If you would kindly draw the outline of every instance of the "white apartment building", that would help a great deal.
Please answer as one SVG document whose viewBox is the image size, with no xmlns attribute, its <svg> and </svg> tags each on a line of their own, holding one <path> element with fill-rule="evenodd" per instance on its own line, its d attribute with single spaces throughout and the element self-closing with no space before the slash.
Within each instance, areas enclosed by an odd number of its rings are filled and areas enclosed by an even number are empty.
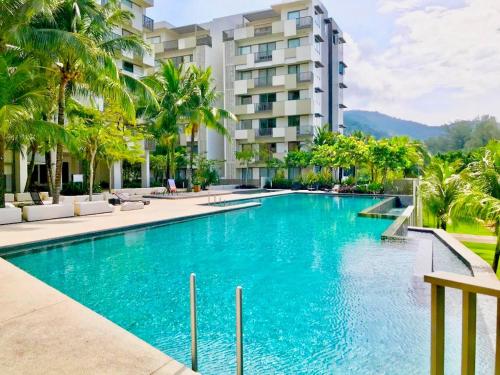
<svg viewBox="0 0 500 375">
<path fill-rule="evenodd" d="M 316 129 L 326 123 L 330 124 L 331 129 L 342 132 L 344 106 L 342 91 L 346 86 L 343 82 L 344 71 L 347 66 L 342 60 L 342 46 L 345 42 L 340 29 L 321 2 L 314 0 L 301 0 L 279 3 L 264 10 L 220 18 L 201 24 L 176 27 L 165 22 L 157 23 L 153 32 L 148 32 L 148 40 L 154 44 L 157 64 L 171 58 L 175 63 L 196 64 L 202 68 L 212 67 L 215 84 L 223 99 L 219 105 L 237 115 L 239 122 L 227 121 L 226 126 L 231 136 L 229 141 L 209 130 L 202 131 L 194 146 L 200 153 L 206 153 L 208 158 L 225 161 L 221 176 L 226 182 L 237 181 L 245 177 L 246 169 L 235 159 L 235 152 L 244 149 L 253 149 L 256 155 L 249 170 L 249 179 L 257 183 L 263 178 L 272 177 L 263 156 L 277 158 L 283 160 L 288 152 L 305 148 L 311 143 Z M 185 136 L 181 134 L 181 143 L 190 146 Z M 297 171 L 290 171 L 291 178 Z"/>
</svg>

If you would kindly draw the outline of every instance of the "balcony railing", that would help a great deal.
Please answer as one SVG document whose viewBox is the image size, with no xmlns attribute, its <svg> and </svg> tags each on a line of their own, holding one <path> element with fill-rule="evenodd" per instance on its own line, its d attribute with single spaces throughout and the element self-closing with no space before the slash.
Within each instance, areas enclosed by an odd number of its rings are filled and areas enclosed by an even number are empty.
<svg viewBox="0 0 500 375">
<path fill-rule="evenodd" d="M 154 20 L 151 18 L 144 15 L 143 16 L 143 27 L 148 30 L 151 31 L 155 30 L 154 29 Z"/>
<path fill-rule="evenodd" d="M 257 134 L 259 136 L 272 136 L 273 132 L 273 128 L 259 128 Z"/>
<path fill-rule="evenodd" d="M 299 72 L 301 73 L 297 73 L 297 82 L 301 82 L 299 83 L 306 82 L 312 82 L 314 77 L 312 72 Z"/>
<path fill-rule="evenodd" d="M 254 83 L 255 87 L 263 87 L 272 86 L 272 77 L 268 76 L 264 76 L 266 77 L 259 77 L 254 79 Z"/>
<path fill-rule="evenodd" d="M 196 43 L 197 46 L 208 46 L 212 47 L 212 37 L 209 35 L 205 35 L 207 36 L 202 36 L 197 38 Z"/>
<path fill-rule="evenodd" d="M 252 128 L 252 124 L 250 123 L 238 123 L 236 129 L 239 130 L 251 130 Z"/>
<path fill-rule="evenodd" d="M 178 48 L 178 40 L 173 40 L 171 41 L 166 41 L 163 43 L 165 52 L 166 51 L 175 50 L 179 49 Z"/>
<path fill-rule="evenodd" d="M 254 54 L 255 58 L 255 62 L 260 62 L 271 61 L 272 59 L 272 50 L 268 51 L 258 52 Z"/>
<path fill-rule="evenodd" d="M 500 374 L 500 328 L 500 284 L 492 273 L 492 279 L 467 276 L 443 272 L 437 272 L 424 276 L 424 281 L 431 284 L 431 365 L 430 374 L 441 375 L 445 373 L 445 288 L 457 289 L 462 292 L 462 332 L 461 339 L 462 343 L 461 374 L 475 374 L 476 350 L 477 300 L 477 294 L 495 297 L 497 306 L 496 327 L 496 350 L 494 374 Z"/>
<path fill-rule="evenodd" d="M 296 128 L 297 132 L 297 135 L 305 135 L 309 136 L 310 135 L 314 135 L 314 127 L 312 126 L 300 126 Z"/>
<path fill-rule="evenodd" d="M 307 16 L 305 17 L 297 18 L 296 21 L 296 28 L 299 29 L 309 28 L 313 26 L 313 19 L 311 16 Z"/>
<path fill-rule="evenodd" d="M 261 112 L 272 111 L 273 107 L 273 102 L 263 102 L 259 103 L 256 103 L 255 106 L 255 112 Z"/>
<path fill-rule="evenodd" d="M 234 40 L 234 29 L 231 29 L 223 31 L 223 41 L 229 41 Z"/>
<path fill-rule="evenodd" d="M 268 27 L 263 27 L 255 28 L 254 32 L 254 36 L 263 36 L 272 34 L 272 26 L 266 26 Z"/>
</svg>

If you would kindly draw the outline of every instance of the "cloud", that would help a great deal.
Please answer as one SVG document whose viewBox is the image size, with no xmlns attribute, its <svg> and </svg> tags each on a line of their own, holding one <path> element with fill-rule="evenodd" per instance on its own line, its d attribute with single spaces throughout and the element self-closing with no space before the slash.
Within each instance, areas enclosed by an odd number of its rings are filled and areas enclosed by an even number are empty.
<svg viewBox="0 0 500 375">
<path fill-rule="evenodd" d="M 347 80 L 351 91 L 346 93 L 352 107 L 385 111 L 404 117 L 412 116 L 418 120 L 439 123 L 460 117 L 469 118 L 486 112 L 500 116 L 500 45 L 499 21 L 500 17 L 500 0 L 466 0 L 458 7 L 456 1 L 451 4 L 444 0 L 379 0 L 379 12 L 391 12 L 395 14 L 396 33 L 385 50 L 374 51 L 372 46 L 348 37 L 348 43 L 345 48 L 346 60 L 351 68 Z"/>
</svg>

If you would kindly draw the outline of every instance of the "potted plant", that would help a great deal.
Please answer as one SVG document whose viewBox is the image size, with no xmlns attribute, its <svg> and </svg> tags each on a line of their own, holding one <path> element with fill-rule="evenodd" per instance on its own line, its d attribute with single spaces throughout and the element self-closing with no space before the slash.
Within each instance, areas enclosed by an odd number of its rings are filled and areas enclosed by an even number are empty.
<svg viewBox="0 0 500 375">
<path fill-rule="evenodd" d="M 196 174 L 193 178 L 193 191 L 196 192 L 200 192 L 201 190 L 201 183 L 199 178 Z"/>
</svg>

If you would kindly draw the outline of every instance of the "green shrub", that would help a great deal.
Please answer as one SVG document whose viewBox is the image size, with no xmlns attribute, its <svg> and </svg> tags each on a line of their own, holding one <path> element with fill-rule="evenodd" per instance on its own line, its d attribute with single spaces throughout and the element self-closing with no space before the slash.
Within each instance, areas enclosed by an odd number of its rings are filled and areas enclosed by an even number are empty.
<svg viewBox="0 0 500 375">
<path fill-rule="evenodd" d="M 66 183 L 68 184 L 64 184 L 61 190 L 61 195 L 70 196 L 85 195 L 89 193 L 88 190 L 88 186 L 86 186 L 82 183 Z M 95 184 L 93 189 L 93 193 L 95 194 L 102 193 L 102 188 L 99 184 Z"/>
</svg>

